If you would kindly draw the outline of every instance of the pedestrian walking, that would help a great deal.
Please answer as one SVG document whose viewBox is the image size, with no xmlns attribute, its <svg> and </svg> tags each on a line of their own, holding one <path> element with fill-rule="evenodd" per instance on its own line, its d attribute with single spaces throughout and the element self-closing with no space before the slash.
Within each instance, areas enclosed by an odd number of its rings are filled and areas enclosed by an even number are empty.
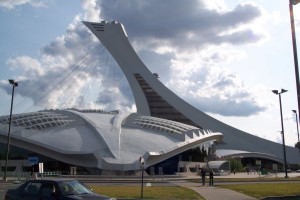
<svg viewBox="0 0 300 200">
<path fill-rule="evenodd" d="M 212 169 L 210 169 L 209 174 L 209 185 L 212 186 L 214 185 L 213 180 L 214 173 Z"/>
<path fill-rule="evenodd" d="M 202 183 L 203 187 L 205 185 L 205 181 L 206 171 L 204 168 L 201 168 L 201 173 Z"/>
</svg>

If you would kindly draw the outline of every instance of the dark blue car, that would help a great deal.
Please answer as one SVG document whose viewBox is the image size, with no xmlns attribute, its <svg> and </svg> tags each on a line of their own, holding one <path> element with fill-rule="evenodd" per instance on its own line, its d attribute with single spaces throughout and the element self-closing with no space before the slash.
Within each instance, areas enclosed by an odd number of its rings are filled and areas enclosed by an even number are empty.
<svg viewBox="0 0 300 200">
<path fill-rule="evenodd" d="M 109 200 L 109 199 L 113 200 L 115 198 L 110 198 L 106 196 L 100 195 L 92 192 L 88 187 L 76 180 L 64 180 L 58 179 L 60 180 L 31 180 L 26 182 L 15 189 L 8 189 L 5 195 L 5 200 L 75 200 L 73 199 L 80 200 Z"/>
</svg>

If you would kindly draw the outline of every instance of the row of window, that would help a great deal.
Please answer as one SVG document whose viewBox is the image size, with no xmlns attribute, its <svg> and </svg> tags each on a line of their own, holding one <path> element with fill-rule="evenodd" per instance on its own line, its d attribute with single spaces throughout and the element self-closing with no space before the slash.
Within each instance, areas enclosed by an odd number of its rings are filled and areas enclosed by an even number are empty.
<svg viewBox="0 0 300 200">
<path fill-rule="evenodd" d="M 167 126 L 171 128 L 177 129 L 177 128 L 181 130 L 182 131 L 197 129 L 198 128 L 188 125 L 173 121 L 169 120 L 166 120 L 159 118 L 145 116 L 141 116 L 141 117 L 136 118 L 136 121 L 145 123 L 154 124 L 162 125 Z"/>
<path fill-rule="evenodd" d="M 139 122 L 140 123 L 134 122 L 135 123 L 144 128 L 155 130 L 167 133 L 177 134 L 181 134 L 181 132 L 177 130 L 174 130 L 174 129 L 163 126 L 162 126 L 155 124 L 151 124 Z"/>
<path fill-rule="evenodd" d="M 94 113 L 109 114 L 117 114 L 120 112 L 117 110 L 111 111 L 107 111 L 100 109 L 81 109 L 83 110 L 73 108 L 69 110 L 72 110 L 83 113 Z"/>
<path fill-rule="evenodd" d="M 65 126 L 69 124 L 72 120 L 64 120 L 62 121 L 55 121 L 43 123 L 30 126 L 27 126 L 26 129 L 35 129 L 39 130 L 55 127 L 61 126 Z"/>
<path fill-rule="evenodd" d="M 139 83 L 146 97 L 149 107 L 151 115 L 152 116 L 153 116 L 170 120 L 173 120 L 178 122 L 187 124 L 201 128 L 183 115 L 182 113 L 172 106 L 160 96 L 157 94 L 153 88 L 149 86 L 149 85 L 143 78 L 140 74 L 134 74 L 134 75 L 136 79 Z"/>
<path fill-rule="evenodd" d="M 67 120 L 68 116 L 62 116 L 62 115 L 50 112 L 34 112 L 36 113 L 21 114 L 13 115 L 12 121 L 12 125 L 17 126 L 25 127 L 27 129 L 37 129 L 39 130 L 54 127 L 60 126 L 64 126 L 68 124 L 74 120 Z M 7 117 L 1 117 L 0 119 L 0 123 L 4 124 L 8 124 L 9 122 L 9 117 L 5 116 Z"/>
</svg>

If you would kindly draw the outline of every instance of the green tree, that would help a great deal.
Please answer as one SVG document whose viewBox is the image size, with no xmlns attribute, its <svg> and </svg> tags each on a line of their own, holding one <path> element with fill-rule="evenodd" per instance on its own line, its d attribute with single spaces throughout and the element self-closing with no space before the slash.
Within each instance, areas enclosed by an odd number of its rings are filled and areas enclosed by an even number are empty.
<svg viewBox="0 0 300 200">
<path fill-rule="evenodd" d="M 205 147 L 202 147 L 201 154 L 202 157 L 207 157 L 207 151 L 203 148 Z"/>
<path fill-rule="evenodd" d="M 230 163 L 230 168 L 232 172 L 234 171 L 238 172 L 243 170 L 243 166 L 240 160 L 240 159 L 231 158 L 229 161 Z"/>
</svg>

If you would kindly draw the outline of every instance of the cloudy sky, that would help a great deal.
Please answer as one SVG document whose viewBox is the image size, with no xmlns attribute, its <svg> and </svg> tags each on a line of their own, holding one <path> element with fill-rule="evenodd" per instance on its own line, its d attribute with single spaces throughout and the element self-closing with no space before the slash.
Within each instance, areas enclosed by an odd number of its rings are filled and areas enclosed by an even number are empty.
<svg viewBox="0 0 300 200">
<path fill-rule="evenodd" d="M 103 1 L 89 0 L 47 0 L 0 0 L 0 64 L 0 115 L 9 115 L 11 95 L 11 87 L 8 83 L 7 79 L 14 79 L 20 83 L 15 91 L 14 114 L 52 108 L 95 108 L 109 110 L 135 111 L 134 100 L 126 80 L 116 63 L 100 43 L 87 29 L 81 21 L 85 20 L 98 22 L 104 20 L 108 21 L 115 20 L 123 24 L 131 42 L 138 54 L 151 71 L 159 74 L 161 81 L 182 98 L 197 108 L 220 120 L 246 132 L 278 142 L 282 142 L 280 132 L 281 128 L 278 96 L 274 95 L 270 90 L 283 88 L 289 90 L 282 97 L 286 144 L 293 146 L 297 140 L 297 133 L 295 117 L 291 110 L 297 109 L 296 88 L 291 37 L 288 0 L 279 0 L 271 4 L 270 0 L 146 0 Z M 297 36 L 300 41 L 300 4 L 294 7 Z"/>
</svg>

